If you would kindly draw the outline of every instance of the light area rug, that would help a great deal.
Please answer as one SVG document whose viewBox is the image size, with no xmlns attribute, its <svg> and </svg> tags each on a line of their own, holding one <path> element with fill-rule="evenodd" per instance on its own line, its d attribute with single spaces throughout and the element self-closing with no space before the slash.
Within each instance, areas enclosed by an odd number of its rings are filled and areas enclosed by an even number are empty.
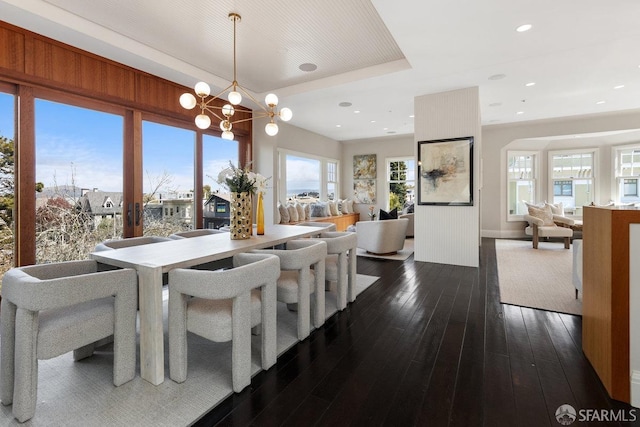
<svg viewBox="0 0 640 427">
<path fill-rule="evenodd" d="M 120 387 L 113 387 L 113 356 L 110 345 L 98 350 L 92 357 L 75 363 L 70 352 L 54 359 L 39 361 L 38 400 L 35 417 L 23 424 L 18 423 L 11 414 L 11 406 L 0 405 L 0 426 L 110 426 L 186 426 L 194 422 L 232 393 L 231 376 L 231 343 L 213 343 L 190 333 L 188 337 L 188 379 L 182 384 L 174 383 L 169 377 L 168 343 L 166 317 L 166 290 L 165 293 L 165 381 L 157 387 L 140 378 L 138 365 L 136 378 Z M 283 353 L 297 343 L 296 313 L 288 311 L 285 304 L 278 303 L 278 332 L 277 336 L 278 354 Z M 252 340 L 252 369 L 254 375 L 260 371 L 260 337 L 254 336 Z M 377 281 L 379 277 L 357 274 L 357 293 L 360 293 Z M 329 290 L 326 294 L 326 318 L 337 312 L 335 292 Z"/>
<path fill-rule="evenodd" d="M 414 238 L 405 239 L 405 240 L 403 249 L 399 251 L 395 254 L 387 255 L 378 255 L 367 253 L 367 251 L 361 248 L 357 248 L 357 256 L 361 256 L 365 257 L 382 259 L 395 260 L 403 261 L 410 257 L 414 252 Z"/>
<path fill-rule="evenodd" d="M 501 302 L 516 305 L 578 315 L 582 315 L 582 302 L 581 294 L 577 300 L 575 296 L 575 289 L 572 282 L 572 269 L 573 253 L 572 249 L 566 250 L 562 242 L 539 242 L 539 249 L 532 249 L 532 241 L 495 239 L 500 296 Z"/>
</svg>

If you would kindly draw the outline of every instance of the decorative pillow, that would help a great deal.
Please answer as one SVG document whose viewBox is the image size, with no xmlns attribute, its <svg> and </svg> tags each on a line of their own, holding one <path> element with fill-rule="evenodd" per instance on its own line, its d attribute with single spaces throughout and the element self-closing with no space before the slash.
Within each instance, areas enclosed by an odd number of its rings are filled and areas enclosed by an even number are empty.
<svg viewBox="0 0 640 427">
<path fill-rule="evenodd" d="M 339 214 L 342 214 L 346 212 L 343 212 L 343 200 L 339 199 L 338 199 L 336 203 Z"/>
<path fill-rule="evenodd" d="M 282 217 L 281 219 L 280 210 L 281 203 L 279 202 L 278 201 L 277 206 L 275 218 L 275 222 L 273 223 L 277 224 L 281 223 Z"/>
<path fill-rule="evenodd" d="M 414 213 L 414 203 L 412 203 L 410 204 L 406 207 L 406 213 Z"/>
<path fill-rule="evenodd" d="M 310 204 L 310 217 L 322 217 L 326 216 L 325 213 L 325 207 L 321 202 L 318 202 Z"/>
<path fill-rule="evenodd" d="M 531 204 L 528 208 L 529 215 L 543 220 L 543 226 L 555 226 L 553 219 L 553 215 L 550 206 L 545 206 L 541 208 L 536 207 Z"/>
<path fill-rule="evenodd" d="M 379 216 L 379 220 L 383 220 L 396 219 L 398 218 L 397 207 L 395 208 L 389 212 L 383 211 L 385 210 L 380 209 Z"/>
<path fill-rule="evenodd" d="M 346 214 L 346 213 L 350 213 L 348 214 L 354 213 L 353 200 L 349 199 L 345 199 L 343 202 L 343 207 L 342 212 Z"/>
<path fill-rule="evenodd" d="M 310 204 L 305 204 L 304 207 L 305 215 L 305 219 L 308 220 L 311 218 L 311 209 Z"/>
<path fill-rule="evenodd" d="M 298 222 L 298 212 L 295 206 L 291 204 L 288 204 L 287 207 L 290 219 L 290 222 Z"/>
<path fill-rule="evenodd" d="M 329 201 L 328 204 L 331 216 L 336 216 L 340 215 L 340 212 L 338 212 L 337 203 L 336 201 Z"/>
<path fill-rule="evenodd" d="M 295 206 L 297 211 L 298 217 L 298 221 L 303 221 L 306 219 L 305 216 L 305 209 L 303 205 L 297 202 L 296 201 Z"/>
<path fill-rule="evenodd" d="M 562 202 L 556 203 L 558 204 L 553 204 L 545 202 L 545 206 L 550 206 L 552 213 L 556 215 L 565 216 L 564 207 Z"/>
<path fill-rule="evenodd" d="M 286 206 L 281 204 L 278 207 L 281 219 L 281 223 L 285 224 L 290 222 L 290 218 L 288 210 Z"/>
<path fill-rule="evenodd" d="M 340 201 L 340 211 L 343 213 L 341 214 L 346 214 L 351 213 L 349 210 L 348 199 L 344 199 Z"/>
</svg>

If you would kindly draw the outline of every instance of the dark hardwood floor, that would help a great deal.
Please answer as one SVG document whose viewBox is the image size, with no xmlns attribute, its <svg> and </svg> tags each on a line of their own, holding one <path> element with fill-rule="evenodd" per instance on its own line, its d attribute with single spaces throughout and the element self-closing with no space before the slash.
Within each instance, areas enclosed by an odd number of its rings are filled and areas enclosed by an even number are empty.
<svg viewBox="0 0 640 427">
<path fill-rule="evenodd" d="M 275 367 L 254 377 L 250 387 L 228 398 L 197 422 L 198 426 L 557 426 L 555 411 L 561 404 L 571 404 L 575 409 L 622 410 L 630 417 L 631 406 L 610 399 L 581 349 L 581 317 L 500 304 L 494 239 L 482 239 L 480 268 L 473 268 L 417 262 L 412 257 L 404 262 L 358 258 L 358 273 L 381 276 L 380 281 L 365 291 L 344 311 L 332 317 L 324 326 L 280 357 Z M 571 425 L 632 425 L 627 422 L 577 422 Z"/>
</svg>

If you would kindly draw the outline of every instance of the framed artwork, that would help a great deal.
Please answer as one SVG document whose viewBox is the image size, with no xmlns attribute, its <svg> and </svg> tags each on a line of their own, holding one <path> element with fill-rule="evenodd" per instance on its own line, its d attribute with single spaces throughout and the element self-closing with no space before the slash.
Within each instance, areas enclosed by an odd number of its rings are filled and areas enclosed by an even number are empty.
<svg viewBox="0 0 640 427">
<path fill-rule="evenodd" d="M 357 203 L 376 203 L 376 179 L 355 179 L 354 182 L 354 201 Z"/>
<path fill-rule="evenodd" d="M 418 166 L 419 170 L 418 189 L 418 205 L 473 206 L 473 137 L 456 138 L 418 142 Z"/>
<path fill-rule="evenodd" d="M 370 154 L 366 155 L 353 155 L 353 179 L 377 179 L 376 160 L 376 154 Z"/>
</svg>

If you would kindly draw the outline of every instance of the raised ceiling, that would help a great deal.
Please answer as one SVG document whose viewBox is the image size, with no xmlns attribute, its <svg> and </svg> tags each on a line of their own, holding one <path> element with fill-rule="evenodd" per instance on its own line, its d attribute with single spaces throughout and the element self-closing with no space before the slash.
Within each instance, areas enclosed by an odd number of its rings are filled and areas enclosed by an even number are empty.
<svg viewBox="0 0 640 427">
<path fill-rule="evenodd" d="M 279 95 L 281 104 L 294 110 L 292 124 L 340 141 L 413 133 L 413 104 L 415 96 L 473 86 L 479 86 L 483 125 L 628 110 L 640 108 L 640 4 L 635 0 L 578 0 L 522 2 L 507 0 L 399 0 L 271 0 L 267 2 L 244 0 L 100 0 L 0 0 L 0 19 L 190 87 L 201 79 L 220 89 L 232 80 L 233 25 L 226 15 L 233 11 L 243 16 L 237 28 L 237 81 L 260 97 L 271 91 Z M 534 25 L 531 30 L 520 34 L 514 29 L 525 22 Z M 305 63 L 317 64 L 317 70 L 309 72 L 298 68 Z"/>
</svg>

